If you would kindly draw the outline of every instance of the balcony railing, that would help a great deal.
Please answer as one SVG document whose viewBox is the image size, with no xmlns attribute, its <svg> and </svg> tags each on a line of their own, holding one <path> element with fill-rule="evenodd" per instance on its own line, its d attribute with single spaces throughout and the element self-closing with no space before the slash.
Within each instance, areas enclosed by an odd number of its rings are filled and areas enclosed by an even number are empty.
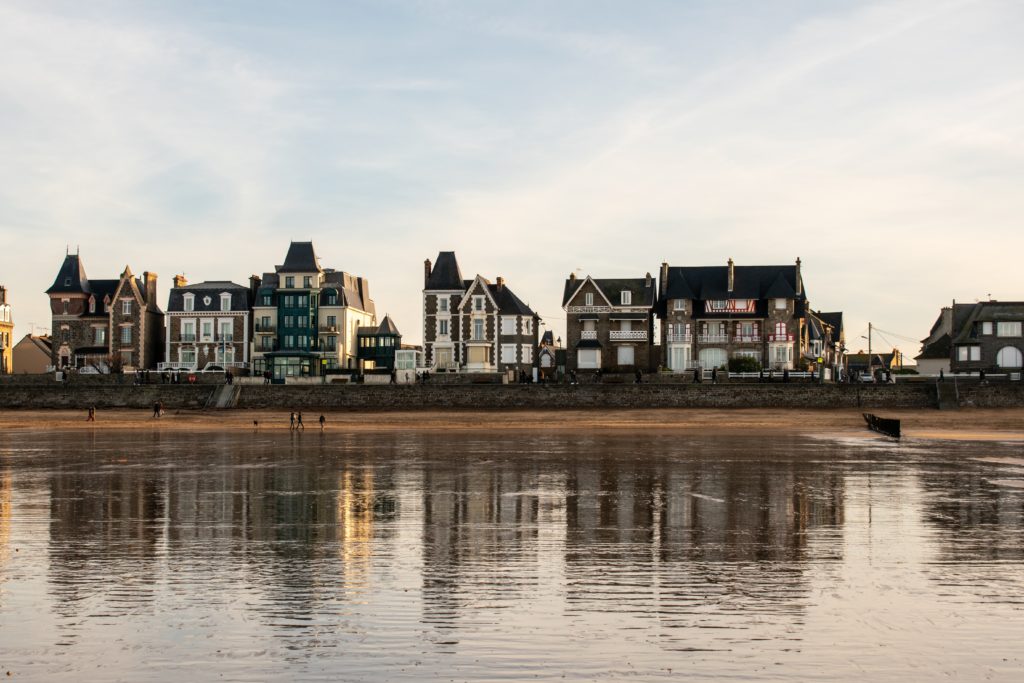
<svg viewBox="0 0 1024 683">
<path fill-rule="evenodd" d="M 320 333 L 337 333 L 338 329 L 336 325 L 322 325 L 318 327 Z"/>
<path fill-rule="evenodd" d="M 760 335 L 737 335 L 733 337 L 733 343 L 760 343 L 762 340 Z"/>
<path fill-rule="evenodd" d="M 767 341 L 772 342 L 790 342 L 794 341 L 794 335 L 791 333 L 787 334 L 771 334 L 767 335 Z"/>
<path fill-rule="evenodd" d="M 276 328 L 276 324 L 269 324 L 255 323 L 255 332 L 260 333 L 271 333 L 275 332 Z"/>
<path fill-rule="evenodd" d="M 648 334 L 646 330 L 614 330 L 609 333 L 609 337 L 611 341 L 646 341 L 648 337 Z"/>
<path fill-rule="evenodd" d="M 194 343 L 196 340 L 196 334 L 181 334 L 178 341 L 185 343 Z"/>
<path fill-rule="evenodd" d="M 686 343 L 691 343 L 693 335 L 685 333 L 670 333 L 666 335 L 667 342 Z"/>
<path fill-rule="evenodd" d="M 609 313 L 611 312 L 611 308 L 607 306 L 571 306 L 567 308 L 569 314 L 594 314 Z"/>
<path fill-rule="evenodd" d="M 581 333 L 581 339 L 586 340 L 597 340 L 597 334 L 596 330 L 582 330 Z"/>
<path fill-rule="evenodd" d="M 220 342 L 233 342 L 233 334 L 220 334 L 216 337 L 215 341 Z"/>
<path fill-rule="evenodd" d="M 716 334 L 700 334 L 697 340 L 701 343 L 727 343 L 729 339 L 728 335 Z"/>
<path fill-rule="evenodd" d="M 196 362 L 162 362 L 158 364 L 158 371 L 195 370 L 197 366 Z"/>
</svg>

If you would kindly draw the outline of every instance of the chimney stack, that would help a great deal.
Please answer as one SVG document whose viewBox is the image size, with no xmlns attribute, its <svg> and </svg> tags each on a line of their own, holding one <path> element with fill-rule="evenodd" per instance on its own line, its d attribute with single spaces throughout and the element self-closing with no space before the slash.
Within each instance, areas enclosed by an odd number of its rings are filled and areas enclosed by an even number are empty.
<svg viewBox="0 0 1024 683">
<path fill-rule="evenodd" d="M 143 274 L 143 279 L 147 303 L 155 305 L 157 297 L 157 274 L 146 271 Z"/>
<path fill-rule="evenodd" d="M 426 259 L 424 263 L 424 286 L 426 287 L 427 283 L 429 280 L 432 270 L 432 265 L 430 259 Z"/>
<path fill-rule="evenodd" d="M 735 279 L 734 266 L 734 262 L 732 258 L 729 258 L 727 263 L 728 267 L 728 284 L 727 288 L 730 293 L 734 291 Z"/>
<path fill-rule="evenodd" d="M 652 276 L 650 272 L 647 272 L 645 278 L 645 286 L 646 288 L 650 288 L 652 286 L 653 280 Z"/>
<path fill-rule="evenodd" d="M 504 279 L 501 275 L 496 278 L 496 284 L 499 291 L 504 289 Z"/>
<path fill-rule="evenodd" d="M 569 276 L 570 283 L 571 282 L 575 282 L 576 278 L 576 276 L 575 272 L 571 272 Z"/>
<path fill-rule="evenodd" d="M 667 262 L 662 262 L 661 264 L 659 278 L 659 286 L 663 296 L 667 291 L 668 277 L 668 269 L 669 267 Z"/>
<path fill-rule="evenodd" d="M 801 270 L 801 259 L 798 257 L 796 260 L 796 284 L 795 282 L 796 290 L 796 294 L 800 297 L 803 293 L 802 279 Z"/>
<path fill-rule="evenodd" d="M 173 288 L 182 288 L 187 285 L 187 281 L 186 277 L 182 274 L 178 274 L 173 277 Z"/>
</svg>

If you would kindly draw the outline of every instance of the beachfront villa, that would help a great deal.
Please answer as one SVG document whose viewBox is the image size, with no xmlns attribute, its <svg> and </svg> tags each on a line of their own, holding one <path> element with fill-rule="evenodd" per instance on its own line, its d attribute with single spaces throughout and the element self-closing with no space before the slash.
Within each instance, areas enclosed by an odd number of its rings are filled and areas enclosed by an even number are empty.
<svg viewBox="0 0 1024 683">
<path fill-rule="evenodd" d="M 189 284 L 183 275 L 176 275 L 169 296 L 166 314 L 165 361 L 159 364 L 159 369 L 188 372 L 211 370 L 239 372 L 249 368 L 251 299 L 252 293 L 248 287 L 228 281 L 211 281 Z"/>
<path fill-rule="evenodd" d="M 157 274 L 148 272 L 138 279 L 127 265 L 118 279 L 90 280 L 87 276 L 80 255 L 67 254 L 52 285 L 45 293 L 49 296 L 52 319 L 52 364 L 57 368 L 91 369 L 98 372 L 117 370 L 154 369 L 162 358 L 163 346 L 163 312 L 157 304 Z"/>
<path fill-rule="evenodd" d="M 0 374 L 11 374 L 13 370 L 13 332 L 14 324 L 11 304 L 8 300 L 7 288 L 0 284 Z"/>
<path fill-rule="evenodd" d="M 254 342 L 252 353 L 253 372 L 259 374 L 269 371 L 277 381 L 292 377 L 320 376 L 331 371 L 358 368 L 357 334 L 359 327 L 377 326 L 374 302 L 370 297 L 368 279 L 344 272 L 322 267 L 311 242 L 291 242 L 283 264 L 260 277 L 253 302 Z"/>
<path fill-rule="evenodd" d="M 362 370 L 375 369 L 395 370 L 396 366 L 396 352 L 401 349 L 401 334 L 389 315 L 385 315 L 379 326 L 375 327 L 361 327 L 357 329 L 357 355 Z"/>
<path fill-rule="evenodd" d="M 587 371 L 610 370 L 622 372 L 648 371 L 655 369 L 657 361 L 654 357 L 654 323 L 657 300 L 657 284 L 650 273 L 638 278 L 619 278 L 607 279 L 588 276 L 580 278 L 572 272 L 564 284 L 562 305 L 567 314 L 566 345 L 566 371 Z"/>
<path fill-rule="evenodd" d="M 510 371 L 532 373 L 538 337 L 539 316 L 513 292 L 500 275 L 494 283 L 478 274 L 472 280 L 463 278 L 454 252 L 440 252 L 434 265 L 429 259 L 425 261 L 423 299 L 424 323 L 423 331 L 425 362 L 429 369 L 439 372 L 501 372 Z"/>
</svg>

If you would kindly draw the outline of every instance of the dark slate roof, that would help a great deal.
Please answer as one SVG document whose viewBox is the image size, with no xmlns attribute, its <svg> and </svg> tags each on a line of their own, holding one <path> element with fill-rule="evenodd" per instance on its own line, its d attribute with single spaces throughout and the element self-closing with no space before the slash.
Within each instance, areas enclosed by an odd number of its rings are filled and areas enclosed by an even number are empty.
<svg viewBox="0 0 1024 683">
<path fill-rule="evenodd" d="M 814 340 L 823 340 L 825 337 L 823 323 L 817 317 L 812 315 L 813 316 L 808 316 L 809 339 Z"/>
<path fill-rule="evenodd" d="M 386 314 L 379 326 L 378 331 L 379 333 L 384 334 L 400 335 L 400 333 L 390 316 Z"/>
<path fill-rule="evenodd" d="M 353 307 L 371 313 L 375 313 L 375 304 L 370 297 L 368 280 L 340 271 L 325 271 L 325 280 L 321 289 L 321 306 L 325 305 L 328 290 L 332 289 L 337 290 L 339 296 L 337 305 Z"/>
<path fill-rule="evenodd" d="M 488 283 L 487 287 L 491 295 L 497 303 L 498 308 L 500 313 L 530 316 L 536 315 L 532 309 L 518 298 L 507 285 L 498 286 L 498 284 Z"/>
<path fill-rule="evenodd" d="M 103 280 L 93 280 L 89 281 L 89 288 L 87 291 L 97 298 L 97 312 L 102 312 L 101 306 L 104 298 L 108 296 L 112 299 L 121 280 L 113 279 L 105 279 Z M 137 283 L 142 293 L 146 293 L 144 287 L 139 283 Z"/>
<path fill-rule="evenodd" d="M 250 307 L 250 292 L 248 288 L 229 281 L 207 281 L 199 283 L 190 284 L 180 288 L 171 288 L 169 297 L 167 311 L 172 312 L 184 312 L 184 294 L 191 293 L 195 295 L 194 312 L 220 312 L 220 293 L 230 293 L 232 298 L 231 307 L 232 312 L 248 311 Z M 203 299 L 208 296 L 212 299 L 209 304 L 205 304 Z"/>
<path fill-rule="evenodd" d="M 429 290 L 456 290 L 465 289 L 472 283 L 464 280 L 462 275 L 454 251 L 439 252 L 436 262 L 433 264 L 429 278 L 426 281 L 424 289 Z"/>
<path fill-rule="evenodd" d="M 942 359 L 949 360 L 951 357 L 952 341 L 949 334 L 943 334 L 930 343 L 923 345 L 922 352 L 914 358 L 917 360 L 928 359 Z"/>
<path fill-rule="evenodd" d="M 603 348 L 600 342 L 594 339 L 584 339 L 577 342 L 576 348 Z"/>
<path fill-rule="evenodd" d="M 639 278 L 614 278 L 602 279 L 592 278 L 592 280 L 614 307 L 620 305 L 620 291 L 630 291 L 632 295 L 632 302 L 629 306 L 642 307 L 653 307 L 656 302 L 656 280 L 652 278 L 650 287 L 646 286 L 648 281 L 646 277 Z M 565 281 L 562 305 L 566 306 L 571 298 L 587 279 L 571 278 Z"/>
<path fill-rule="evenodd" d="M 553 331 L 549 330 L 545 330 L 541 338 L 541 345 L 554 346 L 554 336 Z"/>
<path fill-rule="evenodd" d="M 820 319 L 833 328 L 834 332 L 833 338 L 837 342 L 843 333 L 843 312 L 819 312 L 817 314 Z"/>
<path fill-rule="evenodd" d="M 282 273 L 306 273 L 321 272 L 319 261 L 316 255 L 312 242 L 291 242 L 283 265 L 276 268 L 277 272 Z"/>
<path fill-rule="evenodd" d="M 79 255 L 73 255 L 67 254 L 53 283 L 46 293 L 89 293 L 89 282 L 82 262 Z"/>
<path fill-rule="evenodd" d="M 953 317 L 954 343 L 968 341 L 976 338 L 975 322 L 1024 321 L 1024 302 L 1010 302 L 988 301 L 969 304 L 955 304 L 953 308 Z"/>
<path fill-rule="evenodd" d="M 728 266 L 669 267 L 667 286 L 661 296 L 662 300 L 673 299 L 720 300 L 729 299 L 757 299 L 780 298 L 803 299 L 806 293 L 804 289 L 798 297 L 796 293 L 797 283 L 797 269 L 795 265 L 753 266 L 734 266 L 734 291 L 728 291 Z"/>
</svg>

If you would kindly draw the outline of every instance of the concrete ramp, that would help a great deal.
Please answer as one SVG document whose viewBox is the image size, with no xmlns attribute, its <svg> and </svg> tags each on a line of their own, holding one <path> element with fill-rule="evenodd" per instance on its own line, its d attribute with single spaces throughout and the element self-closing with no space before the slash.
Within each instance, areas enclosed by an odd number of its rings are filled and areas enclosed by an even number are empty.
<svg viewBox="0 0 1024 683">
<path fill-rule="evenodd" d="M 952 381 L 936 382 L 937 407 L 941 410 L 955 410 L 959 408 L 959 402 L 958 389 L 955 380 Z"/>
<path fill-rule="evenodd" d="M 227 409 L 236 407 L 241 390 L 241 385 L 227 384 L 217 387 L 211 395 L 206 407 L 209 409 Z"/>
</svg>

